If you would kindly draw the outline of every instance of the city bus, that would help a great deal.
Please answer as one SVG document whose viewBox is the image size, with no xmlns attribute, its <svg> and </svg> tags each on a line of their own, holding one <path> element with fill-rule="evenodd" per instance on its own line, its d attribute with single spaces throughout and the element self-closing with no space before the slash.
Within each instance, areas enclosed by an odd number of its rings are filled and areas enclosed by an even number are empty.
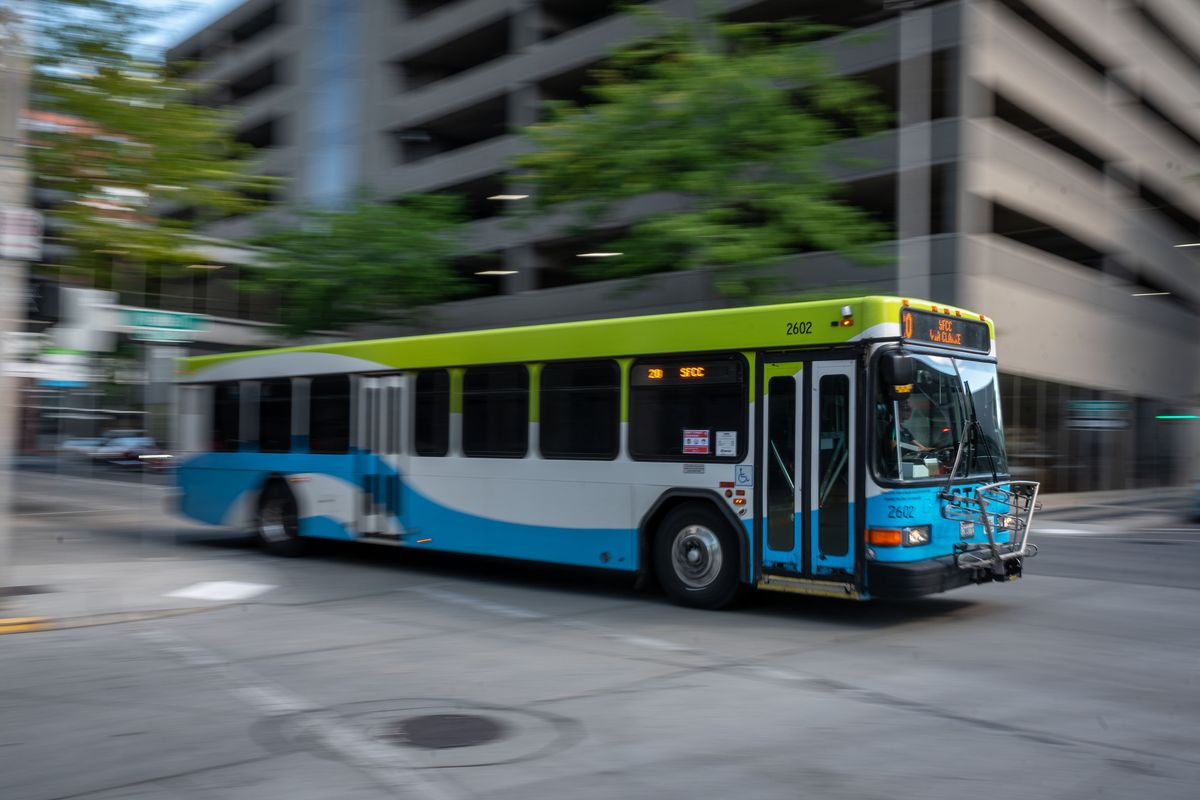
<svg viewBox="0 0 1200 800">
<path fill-rule="evenodd" d="M 1037 502 L 1037 484 L 1010 479 L 1005 452 L 993 322 L 982 314 L 913 299 L 877 296 L 312 345 L 182 359 L 174 395 L 179 511 L 195 520 L 251 531 L 269 551 L 293 556 L 314 537 L 622 571 L 657 581 L 677 603 L 709 609 L 728 605 L 744 587 L 855 599 L 916 597 L 971 584 L 1017 579 L 1036 548 L 1027 537 Z"/>
</svg>

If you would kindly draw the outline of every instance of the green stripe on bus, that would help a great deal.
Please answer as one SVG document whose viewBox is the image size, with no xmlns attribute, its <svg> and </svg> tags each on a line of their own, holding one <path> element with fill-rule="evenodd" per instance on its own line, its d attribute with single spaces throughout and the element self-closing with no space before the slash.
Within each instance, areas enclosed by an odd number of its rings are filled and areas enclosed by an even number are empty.
<svg viewBox="0 0 1200 800">
<path fill-rule="evenodd" d="M 554 324 L 284 348 L 182 359 L 185 372 L 193 373 L 218 364 L 261 355 L 310 352 L 350 356 L 397 368 L 416 368 L 610 357 L 614 355 L 640 355 L 728 350 L 736 351 L 841 344 L 882 323 L 898 324 L 903 301 L 894 297 L 866 297 L 845 301 L 819 301 Z M 852 309 L 854 325 L 842 326 L 840 310 L 846 305 Z M 978 320 L 980 315 L 949 307 L 948 311 Z M 931 304 L 913 301 L 912 308 L 929 309 Z M 989 336 L 994 337 L 994 326 L 988 321 Z"/>
</svg>

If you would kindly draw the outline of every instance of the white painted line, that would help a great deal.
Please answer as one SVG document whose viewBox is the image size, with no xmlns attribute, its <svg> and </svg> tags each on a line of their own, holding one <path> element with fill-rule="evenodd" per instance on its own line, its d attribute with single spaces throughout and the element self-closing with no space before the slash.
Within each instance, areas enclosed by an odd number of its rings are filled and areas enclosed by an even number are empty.
<svg viewBox="0 0 1200 800">
<path fill-rule="evenodd" d="M 95 514 L 118 511 L 145 511 L 145 506 L 136 506 L 132 507 L 105 507 L 93 509 L 67 511 L 45 512 L 35 512 L 15 514 L 11 516 L 18 517 L 27 517 L 50 516 L 66 515 Z"/>
<path fill-rule="evenodd" d="M 546 615 L 537 612 L 490 602 L 454 592 L 428 587 L 414 587 L 411 591 L 417 592 L 433 599 L 452 604 L 463 606 L 514 619 L 544 619 Z"/>
<path fill-rule="evenodd" d="M 271 716 L 279 716 L 295 714 L 314 710 L 315 707 L 294 696 L 272 687 L 260 685 L 245 685 L 236 687 L 231 690 L 239 698 Z"/>
<path fill-rule="evenodd" d="M 227 581 L 198 583 L 166 594 L 163 596 L 190 599 L 220 601 L 227 602 L 247 599 L 264 593 L 278 587 L 271 585 L 245 582 Z"/>
<path fill-rule="evenodd" d="M 1035 537 L 1039 535 L 1090 536 L 1101 538 L 1110 538 L 1120 536 L 1127 537 L 1133 534 L 1171 534 L 1181 536 L 1193 535 L 1200 536 L 1200 529 L 1194 528 L 1138 528 L 1101 530 L 1089 529 L 1076 529 L 1034 528 L 1030 534 Z"/>
<path fill-rule="evenodd" d="M 422 800 L 454 800 L 454 795 L 443 785 L 435 782 L 415 757 L 400 748 L 382 743 L 318 705 L 264 680 L 243 667 L 231 664 L 215 653 L 191 644 L 182 637 L 166 631 L 152 630 L 133 634 L 183 659 L 193 666 L 205 667 L 220 676 L 222 685 L 233 695 L 260 713 L 275 717 L 293 717 L 295 725 L 400 797 Z"/>
<path fill-rule="evenodd" d="M 665 640 L 637 635 L 622 635 L 617 637 L 620 640 L 633 645 L 653 649 L 677 652 L 684 652 L 691 649 Z"/>
<path fill-rule="evenodd" d="M 767 667 L 751 667 L 752 671 L 764 677 L 775 680 L 798 681 L 806 680 L 807 679 L 803 676 L 793 672 Z"/>
</svg>

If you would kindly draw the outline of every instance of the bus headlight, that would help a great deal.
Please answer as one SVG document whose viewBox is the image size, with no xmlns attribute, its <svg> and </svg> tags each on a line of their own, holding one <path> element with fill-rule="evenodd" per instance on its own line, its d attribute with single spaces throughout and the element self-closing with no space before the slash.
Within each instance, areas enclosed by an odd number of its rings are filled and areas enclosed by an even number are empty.
<svg viewBox="0 0 1200 800">
<path fill-rule="evenodd" d="M 931 527 L 927 525 L 919 526 L 906 527 L 902 529 L 903 543 L 904 546 L 916 546 L 929 544 L 931 540 Z"/>
</svg>

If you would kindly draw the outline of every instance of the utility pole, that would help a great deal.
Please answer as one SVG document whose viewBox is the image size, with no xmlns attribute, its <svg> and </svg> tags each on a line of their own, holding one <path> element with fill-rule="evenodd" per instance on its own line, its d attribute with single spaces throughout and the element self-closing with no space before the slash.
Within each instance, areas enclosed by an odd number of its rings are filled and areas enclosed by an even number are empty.
<svg viewBox="0 0 1200 800">
<path fill-rule="evenodd" d="M 7 603 L 5 589 L 11 585 L 12 522 L 11 511 L 13 457 L 15 453 L 18 405 L 17 383 L 7 370 L 15 335 L 24 329 L 26 295 L 26 259 L 37 260 L 23 251 L 40 232 L 40 225 L 31 228 L 38 218 L 29 208 L 29 172 L 23 147 L 20 120 L 28 98 L 29 76 L 29 57 L 21 35 L 19 17 L 10 5 L 0 9 L 0 368 L 0 610 Z"/>
</svg>

